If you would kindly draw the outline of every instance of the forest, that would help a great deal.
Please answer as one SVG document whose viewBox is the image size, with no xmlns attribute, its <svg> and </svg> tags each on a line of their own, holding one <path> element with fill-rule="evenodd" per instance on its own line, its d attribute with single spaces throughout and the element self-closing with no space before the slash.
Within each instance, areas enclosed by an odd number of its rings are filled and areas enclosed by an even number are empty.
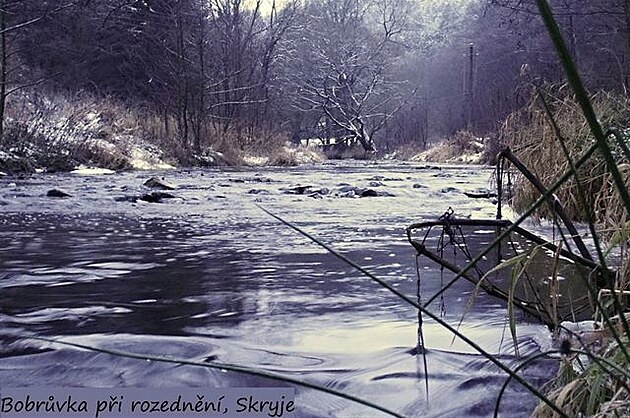
<svg viewBox="0 0 630 418">
<path fill-rule="evenodd" d="M 99 162 L 124 169 L 124 159 L 93 145 L 105 139 L 118 152 L 127 145 L 124 138 L 142 139 L 184 164 L 204 164 L 218 151 L 228 156 L 271 152 L 289 141 L 297 145 L 314 139 L 323 144 L 356 144 L 369 154 L 389 152 L 401 147 L 421 148 L 462 131 L 499 141 L 501 127 L 510 114 L 529 105 L 534 90 L 544 84 L 563 96 L 564 75 L 533 0 L 302 0 L 133 0 L 76 1 L 2 0 L 0 10 L 0 148 L 5 169 L 11 169 L 10 159 L 40 153 L 39 160 L 63 160 L 69 154 L 78 162 Z M 625 99 L 630 77 L 630 3 L 626 0 L 555 0 L 551 4 L 589 91 L 605 91 Z M 64 165 L 63 161 L 43 161 L 49 166 Z M 72 146 L 64 138 L 77 137 Z"/>
</svg>

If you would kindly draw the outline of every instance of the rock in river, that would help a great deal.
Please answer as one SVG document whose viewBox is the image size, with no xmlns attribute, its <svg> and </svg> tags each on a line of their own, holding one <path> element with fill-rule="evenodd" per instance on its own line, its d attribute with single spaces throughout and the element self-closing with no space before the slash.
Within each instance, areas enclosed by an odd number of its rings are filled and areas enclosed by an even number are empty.
<svg viewBox="0 0 630 418">
<path fill-rule="evenodd" d="M 142 184 L 146 187 L 153 189 L 168 190 L 172 190 L 176 189 L 176 186 L 162 178 L 162 179 L 156 177 L 152 177 Z"/>
<path fill-rule="evenodd" d="M 263 189 L 251 189 L 246 193 L 250 194 L 263 195 L 267 195 L 271 194 L 270 191 Z"/>
<path fill-rule="evenodd" d="M 307 195 L 310 197 L 318 199 L 318 198 L 322 198 L 330 194 L 330 190 L 327 188 L 321 188 L 321 189 L 309 191 L 311 192 Z"/>
<path fill-rule="evenodd" d="M 151 203 L 162 203 L 163 199 L 171 199 L 176 198 L 176 196 L 172 194 L 165 192 L 155 191 L 148 194 L 145 194 L 138 198 L 140 200 Z"/>
<path fill-rule="evenodd" d="M 311 192 L 310 189 L 314 186 L 306 185 L 296 185 L 298 186 L 294 186 L 280 189 L 283 193 L 288 194 L 294 194 L 301 195 L 306 194 Z"/>
<path fill-rule="evenodd" d="M 128 195 L 116 197 L 113 199 L 118 202 L 127 202 L 136 203 L 138 200 L 150 203 L 162 203 L 164 199 L 173 199 L 178 197 L 173 194 L 161 191 L 153 191 L 153 192 L 141 195 L 142 196 L 132 195 Z"/>
<path fill-rule="evenodd" d="M 379 196 L 378 192 L 372 189 L 365 189 L 361 191 L 360 196 L 361 197 L 375 197 Z"/>
<path fill-rule="evenodd" d="M 373 189 L 367 188 L 362 188 L 354 186 L 344 186 L 340 188 L 336 194 L 339 197 L 345 198 L 364 197 L 393 197 L 394 195 L 388 192 L 384 191 L 377 191 Z"/>
<path fill-rule="evenodd" d="M 56 197 L 60 198 L 71 197 L 71 195 L 67 192 L 63 190 L 59 189 L 51 189 L 50 191 L 49 189 L 46 195 L 48 197 Z"/>
</svg>

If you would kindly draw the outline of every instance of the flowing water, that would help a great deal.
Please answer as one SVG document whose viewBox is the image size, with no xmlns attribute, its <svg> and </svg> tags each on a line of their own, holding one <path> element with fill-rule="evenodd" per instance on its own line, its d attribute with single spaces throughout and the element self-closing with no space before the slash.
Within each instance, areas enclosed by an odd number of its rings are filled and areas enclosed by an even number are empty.
<svg viewBox="0 0 630 418">
<path fill-rule="evenodd" d="M 239 373 L 131 359 L 23 338 L 33 335 L 98 347 L 202 361 L 216 361 L 250 366 L 313 382 L 380 404 L 405 416 L 456 417 L 491 416 L 506 374 L 431 320 L 423 322 L 429 378 L 429 402 L 425 396 L 423 358 L 417 354 L 418 311 L 316 245 L 262 211 L 260 205 L 323 241 L 414 299 L 417 291 L 416 257 L 404 234 L 405 227 L 414 222 L 434 219 L 452 206 L 460 215 L 493 219 L 496 207 L 489 200 L 465 198 L 463 192 L 489 187 L 491 170 L 477 167 L 427 167 L 420 164 L 343 162 L 314 167 L 121 173 L 107 176 L 53 175 L 0 179 L 0 386 L 156 387 L 270 387 L 284 384 Z M 507 329 L 505 305 L 490 296 L 480 295 L 461 323 L 460 330 L 511 367 L 519 363 Z M 297 387 L 297 416 L 332 417 L 378 417 L 379 412 L 329 394 Z M 430 308 L 456 326 L 474 288 L 460 281 Z M 518 326 L 520 355 L 533 355 L 551 344 L 546 327 L 522 320 Z M 528 416 L 538 401 L 518 384 L 511 385 L 501 402 L 502 417 Z M 164 176 L 178 187 L 163 203 L 132 202 L 124 197 L 141 194 L 143 181 L 154 175 Z M 419 259 L 423 298 L 431 296 L 450 276 L 429 260 Z M 529 366 L 522 374 L 536 386 L 555 374 L 553 360 Z M 381 197 L 347 197 L 348 184 L 381 192 Z M 324 195 L 287 194 L 297 184 L 329 189 Z M 58 187 L 72 194 L 71 198 L 46 197 L 46 191 Z"/>
</svg>

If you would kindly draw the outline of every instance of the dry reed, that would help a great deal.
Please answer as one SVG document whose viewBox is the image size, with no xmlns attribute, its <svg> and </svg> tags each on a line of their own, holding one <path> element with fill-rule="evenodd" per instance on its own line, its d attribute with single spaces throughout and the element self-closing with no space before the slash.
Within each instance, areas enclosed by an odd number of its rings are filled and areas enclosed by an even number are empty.
<svg viewBox="0 0 630 418">
<path fill-rule="evenodd" d="M 562 155 L 557 135 L 550 118 L 539 99 L 542 94 L 551 109 L 552 117 L 560 131 L 571 157 L 574 161 L 590 147 L 595 141 L 580 108 L 573 97 L 567 93 L 564 86 L 547 86 L 536 88 L 529 106 L 510 115 L 502 125 L 499 138 L 503 146 L 510 147 L 520 160 L 545 184 L 551 184 L 563 173 L 570 169 L 570 164 Z M 608 242 L 619 231 L 627 230 L 630 226 L 630 216 L 601 154 L 597 154 L 579 171 L 580 185 L 574 177 L 560 188 L 556 194 L 565 207 L 568 216 L 579 222 L 588 222 L 590 209 L 599 235 Z M 600 117 L 600 123 L 605 127 L 630 126 L 630 100 L 623 96 L 600 91 L 591 98 L 593 105 Z M 518 213 L 530 206 L 540 195 L 536 188 L 523 176 L 517 174 L 513 185 L 514 191 L 512 205 Z M 610 140 L 617 162 L 617 166 L 623 177 L 626 187 L 630 189 L 630 165 L 614 142 Z M 630 264 L 622 261 L 618 279 L 619 285 L 625 287 L 630 281 Z M 535 212 L 537 219 L 551 219 L 554 215 L 550 206 L 544 206 Z M 580 201 L 578 188 L 582 188 L 587 199 L 586 206 Z M 616 243 L 622 252 L 627 251 L 627 241 Z"/>
</svg>

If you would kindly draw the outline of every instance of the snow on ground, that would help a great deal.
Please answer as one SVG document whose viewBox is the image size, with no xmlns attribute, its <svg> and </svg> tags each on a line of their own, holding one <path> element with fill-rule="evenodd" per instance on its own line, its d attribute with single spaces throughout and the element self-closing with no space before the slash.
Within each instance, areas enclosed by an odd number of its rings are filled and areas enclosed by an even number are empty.
<svg viewBox="0 0 630 418">
<path fill-rule="evenodd" d="M 483 156 L 483 152 L 469 153 L 465 153 L 454 156 L 447 158 L 440 158 L 436 159 L 434 156 L 435 152 L 434 149 L 429 149 L 418 154 L 410 158 L 410 160 L 416 162 L 436 162 L 452 164 L 453 163 L 478 164 L 482 163 Z"/>
<path fill-rule="evenodd" d="M 249 166 L 264 166 L 269 164 L 270 159 L 269 157 L 253 156 L 249 155 L 251 156 L 244 156 L 243 159 L 244 163 Z"/>
<path fill-rule="evenodd" d="M 104 168 L 92 167 L 88 167 L 84 165 L 79 165 L 76 169 L 71 171 L 72 174 L 89 176 L 92 175 L 98 175 L 115 174 L 116 172 L 112 170 Z"/>
<path fill-rule="evenodd" d="M 325 161 L 325 156 L 316 149 L 299 146 L 297 147 L 290 144 L 286 144 L 278 151 L 272 155 L 265 156 L 255 155 L 244 155 L 243 160 L 246 165 L 255 167 L 258 166 L 283 165 L 296 165 L 321 163 Z"/>
<path fill-rule="evenodd" d="M 167 170 L 174 169 L 174 166 L 163 161 L 156 154 L 152 153 L 148 150 L 138 147 L 134 147 L 130 153 L 130 164 L 133 169 L 142 170 Z"/>
</svg>

